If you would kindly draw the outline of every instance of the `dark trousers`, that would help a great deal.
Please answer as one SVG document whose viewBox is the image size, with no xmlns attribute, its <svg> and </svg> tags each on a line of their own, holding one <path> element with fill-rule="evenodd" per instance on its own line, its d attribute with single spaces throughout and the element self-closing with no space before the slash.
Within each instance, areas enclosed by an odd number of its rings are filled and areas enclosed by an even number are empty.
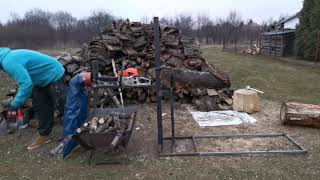
<svg viewBox="0 0 320 180">
<path fill-rule="evenodd" d="M 33 92 L 33 108 L 35 115 L 35 116 L 38 120 L 38 132 L 40 135 L 47 136 L 51 133 L 54 122 L 54 113 L 55 109 L 59 110 L 60 113 L 63 113 L 65 96 L 65 84 L 63 81 L 63 76 L 61 79 L 54 83 L 52 83 L 44 87 L 34 87 Z"/>
</svg>

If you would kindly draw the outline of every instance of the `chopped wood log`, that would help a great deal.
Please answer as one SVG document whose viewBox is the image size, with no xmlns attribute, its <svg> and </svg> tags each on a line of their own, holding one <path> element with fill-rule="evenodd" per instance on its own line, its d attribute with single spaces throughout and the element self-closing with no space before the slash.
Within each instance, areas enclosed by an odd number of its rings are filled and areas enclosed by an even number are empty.
<svg viewBox="0 0 320 180">
<path fill-rule="evenodd" d="M 187 59 L 185 62 L 186 67 L 188 67 L 190 69 L 197 70 L 201 70 L 201 68 L 204 64 L 203 60 L 199 59 Z"/>
<path fill-rule="evenodd" d="M 214 75 L 209 72 L 193 71 L 194 70 L 184 69 L 180 69 L 175 68 L 171 69 L 163 69 L 161 72 L 161 79 L 165 79 L 170 80 L 171 74 L 175 77 L 174 78 L 175 82 L 178 82 L 183 83 L 186 88 L 202 88 L 200 87 L 207 88 L 222 89 L 230 86 L 230 84 L 226 84 Z"/>
<path fill-rule="evenodd" d="M 320 128 L 320 105 L 306 104 L 299 103 L 293 102 L 289 102 L 287 103 L 283 103 L 281 107 L 280 114 L 280 118 L 283 123 L 287 125 L 294 125 L 307 126 Z"/>
<path fill-rule="evenodd" d="M 67 73 L 72 74 L 73 74 L 73 72 L 77 71 L 79 69 L 79 65 L 76 63 L 71 63 L 73 64 L 68 64 L 66 67 Z"/>
<path fill-rule="evenodd" d="M 237 111 L 251 113 L 255 112 L 259 112 L 261 109 L 261 102 L 260 98 L 257 93 L 257 92 L 251 90 L 243 89 L 239 89 L 234 92 L 233 107 L 233 109 Z"/>
</svg>

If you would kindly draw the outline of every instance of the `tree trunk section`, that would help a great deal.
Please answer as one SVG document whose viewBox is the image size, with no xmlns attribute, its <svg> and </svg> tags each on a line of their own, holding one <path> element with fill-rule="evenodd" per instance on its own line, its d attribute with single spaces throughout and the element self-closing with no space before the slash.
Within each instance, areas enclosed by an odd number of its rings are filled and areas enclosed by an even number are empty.
<svg viewBox="0 0 320 180">
<path fill-rule="evenodd" d="M 255 112 L 259 112 L 261 109 L 261 102 L 260 98 L 257 93 L 257 92 L 250 90 L 245 89 L 241 89 L 234 92 L 233 107 L 234 110 L 241 112 L 251 113 Z"/>
<path fill-rule="evenodd" d="M 280 114 L 280 118 L 283 123 L 287 125 L 294 125 L 307 126 L 320 128 L 320 105 L 304 104 L 292 102 L 288 102 L 290 103 L 284 103 L 281 107 Z"/>
<path fill-rule="evenodd" d="M 212 89 L 216 89 L 229 88 L 231 84 L 227 83 L 223 80 L 209 72 L 193 71 L 194 70 L 182 69 L 163 69 L 161 72 L 161 79 L 169 81 L 172 73 L 176 83 L 181 84 L 182 84 L 187 87 L 201 88 L 202 87 Z"/>
</svg>

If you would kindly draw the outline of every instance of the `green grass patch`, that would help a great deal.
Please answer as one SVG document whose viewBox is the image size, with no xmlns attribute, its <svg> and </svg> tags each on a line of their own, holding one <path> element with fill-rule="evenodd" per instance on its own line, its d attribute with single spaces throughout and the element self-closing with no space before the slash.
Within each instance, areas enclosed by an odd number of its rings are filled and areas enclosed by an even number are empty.
<svg viewBox="0 0 320 180">
<path fill-rule="evenodd" d="M 300 63 L 298 64 L 266 56 L 259 56 L 243 55 L 227 52 L 222 52 L 220 48 L 209 47 L 203 49 L 203 54 L 209 63 L 213 64 L 225 71 L 230 75 L 233 89 L 243 88 L 248 85 L 252 86 L 265 92 L 264 97 L 271 100 L 279 102 L 284 101 L 296 101 L 304 103 L 311 103 L 320 104 L 320 68 L 311 66 L 307 64 Z"/>
</svg>

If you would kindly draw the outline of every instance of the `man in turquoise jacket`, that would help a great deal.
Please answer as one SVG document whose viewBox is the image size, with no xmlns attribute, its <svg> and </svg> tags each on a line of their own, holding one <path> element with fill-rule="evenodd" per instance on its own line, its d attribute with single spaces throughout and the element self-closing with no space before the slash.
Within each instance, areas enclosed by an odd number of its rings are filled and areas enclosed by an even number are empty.
<svg viewBox="0 0 320 180">
<path fill-rule="evenodd" d="M 33 106 L 36 116 L 38 119 L 38 130 L 39 136 L 28 147 L 28 149 L 34 149 L 42 145 L 50 142 L 49 134 L 51 133 L 54 121 L 54 112 L 56 100 L 56 93 L 58 89 L 57 84 L 61 84 L 63 80 L 64 68 L 56 59 L 38 52 L 29 50 L 12 50 L 8 48 L 0 48 L 0 69 L 2 70 L 14 79 L 19 87 L 19 89 L 14 99 L 11 103 L 11 108 L 16 109 L 20 107 L 33 94 Z"/>
</svg>

